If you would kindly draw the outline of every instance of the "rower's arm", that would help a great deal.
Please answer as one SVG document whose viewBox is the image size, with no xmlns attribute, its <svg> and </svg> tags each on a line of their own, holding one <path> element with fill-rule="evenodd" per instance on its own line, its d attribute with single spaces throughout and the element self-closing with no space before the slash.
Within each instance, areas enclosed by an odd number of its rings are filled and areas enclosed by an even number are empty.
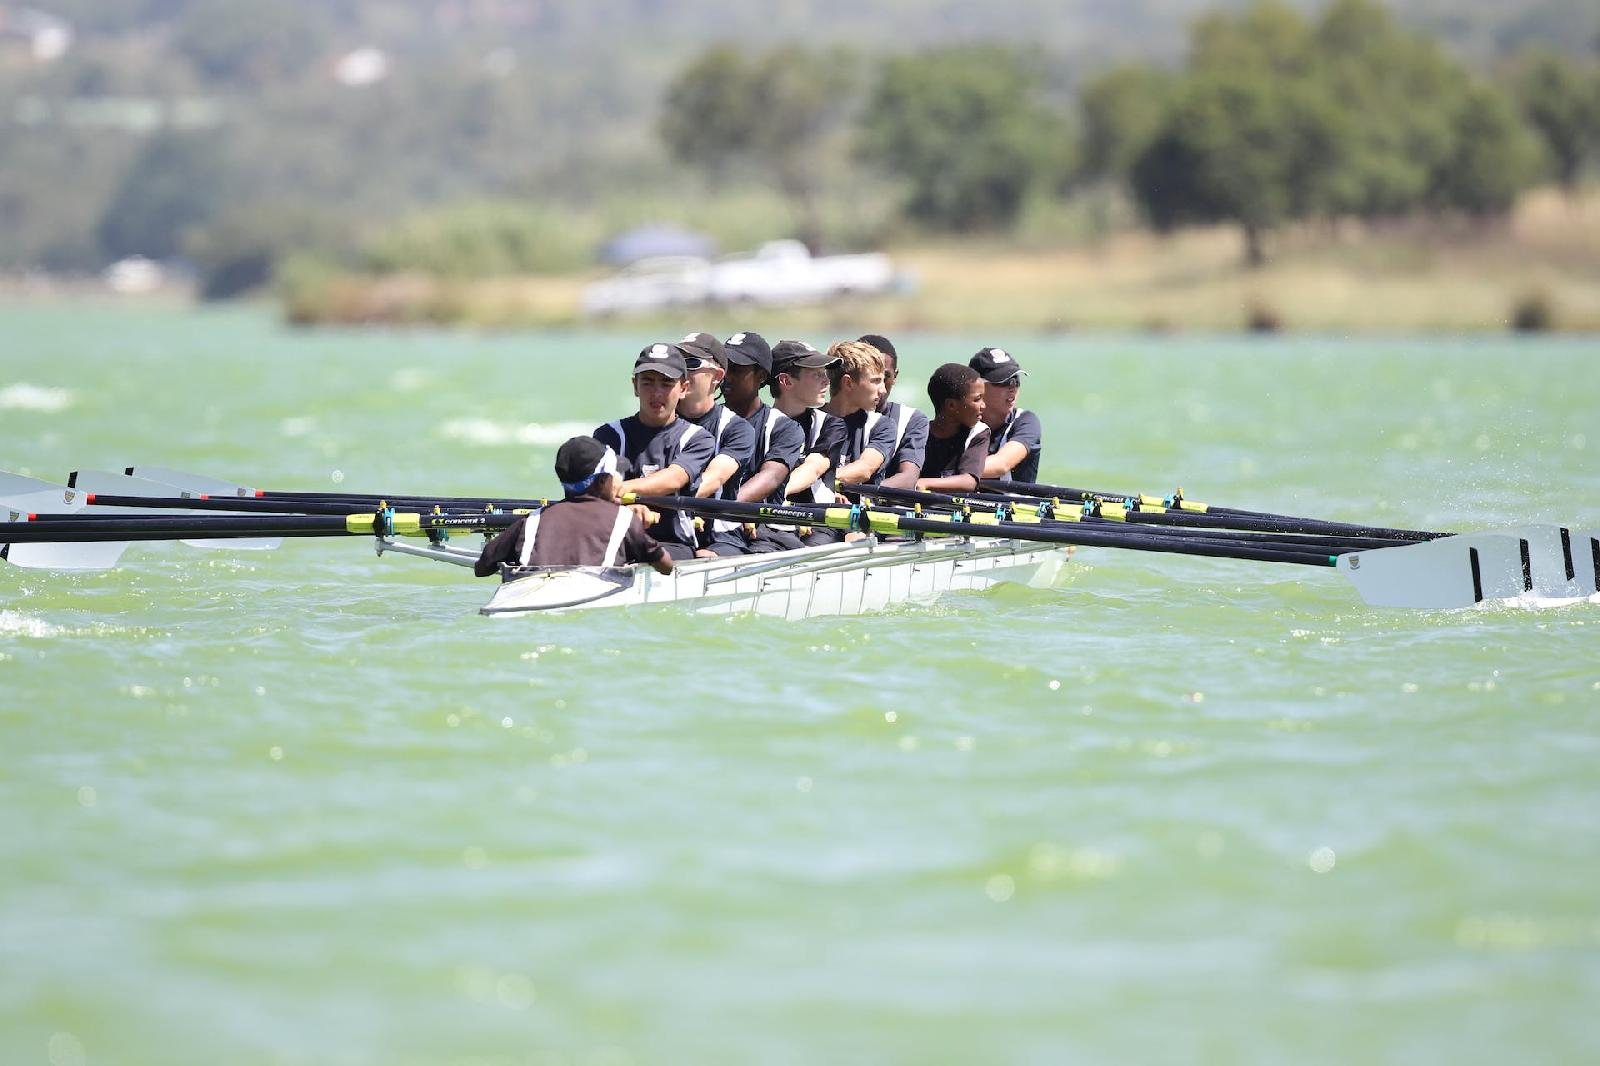
<svg viewBox="0 0 1600 1066">
<path fill-rule="evenodd" d="M 920 491 L 942 493 L 968 493 L 976 491 L 978 487 L 977 479 L 968 473 L 929 478 L 918 478 L 914 487 Z"/>
<path fill-rule="evenodd" d="M 867 481 L 883 464 L 884 456 L 878 449 L 869 447 L 864 449 L 862 455 L 857 459 L 840 467 L 836 475 L 836 481 L 840 484 L 857 484 Z"/>
<path fill-rule="evenodd" d="M 789 472 L 788 466 L 781 461 L 770 460 L 762 464 L 760 469 L 740 486 L 736 498 L 742 502 L 763 502 L 780 486 L 784 484 Z"/>
<path fill-rule="evenodd" d="M 623 493 L 633 493 L 637 495 L 674 495 L 689 484 L 691 479 L 688 471 L 676 464 L 670 464 L 662 469 L 646 476 L 625 481 L 622 487 Z"/>
<path fill-rule="evenodd" d="M 897 472 L 887 476 L 882 480 L 881 485 L 892 488 L 915 489 L 921 473 L 920 464 L 916 462 L 902 461 Z"/>
<path fill-rule="evenodd" d="M 700 485 L 696 492 L 696 498 L 706 498 L 716 496 L 729 478 L 740 468 L 739 460 L 726 454 L 718 454 L 710 462 L 701 476 Z"/>
<path fill-rule="evenodd" d="M 998 451 L 986 457 L 983 474 L 985 478 L 997 478 L 1008 474 L 1029 455 L 1027 445 L 1017 441 L 1008 441 L 1000 447 Z"/>
<path fill-rule="evenodd" d="M 813 452 L 808 454 L 802 463 L 794 470 L 787 483 L 786 495 L 791 496 L 809 487 L 827 470 L 830 463 L 830 457 L 823 453 Z"/>
</svg>

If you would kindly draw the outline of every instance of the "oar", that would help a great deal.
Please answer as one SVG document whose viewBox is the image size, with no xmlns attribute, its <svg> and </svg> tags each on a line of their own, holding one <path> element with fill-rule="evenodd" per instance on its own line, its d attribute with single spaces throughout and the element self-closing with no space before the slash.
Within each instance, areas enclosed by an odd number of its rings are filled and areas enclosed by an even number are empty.
<svg viewBox="0 0 1600 1066">
<path fill-rule="evenodd" d="M 1159 525 L 1173 535 L 1202 535 L 1213 539 L 1290 544 L 1344 550 L 1397 546 L 1417 539 L 1331 534 L 1297 534 L 1280 530 L 1271 523 L 1196 515 L 1130 513 L 1123 518 L 1114 519 L 1077 508 L 1053 509 L 1048 502 L 1033 504 L 998 495 L 959 496 L 880 486 L 857 486 L 840 486 L 840 492 L 854 497 L 889 500 L 922 507 L 934 507 L 957 510 L 981 520 L 983 515 L 992 515 L 1000 520 L 1043 523 L 1062 522 L 1102 525 L 1119 523 Z"/>
<path fill-rule="evenodd" d="M 126 497 L 101 493 L 89 493 L 85 501 L 89 507 L 113 507 L 125 509 L 186 509 L 192 511 L 218 511 L 234 513 L 330 515 L 343 515 L 359 509 L 364 501 L 332 502 L 316 500 L 287 500 L 247 497 L 226 497 L 214 498 L 207 496 L 188 498 Z M 481 513 L 484 507 L 469 508 L 438 508 L 449 513 Z M 548 500 L 531 501 L 535 507 L 547 505 Z M 517 508 L 523 513 L 532 508 Z M 395 501 L 379 500 L 379 504 Z"/>
<path fill-rule="evenodd" d="M 1434 539 L 1451 534 L 1410 529 L 1377 526 L 1215 506 L 1185 499 L 1178 493 L 1165 498 L 1139 494 L 1125 495 L 1051 485 L 983 480 L 982 486 L 991 490 L 1041 500 L 1093 505 L 1098 516 L 1114 520 L 1158 524 L 1175 522 L 1187 518 L 1199 522 L 1224 519 L 1234 528 L 1247 528 L 1276 532 L 1376 537 L 1411 542 Z"/>
<path fill-rule="evenodd" d="M 982 523 L 961 521 L 957 516 L 917 517 L 864 508 L 746 504 L 730 501 L 681 497 L 629 496 L 623 500 L 648 506 L 748 521 L 787 525 L 806 525 L 882 534 L 927 533 L 948 536 L 987 537 L 1069 545 L 1128 548 L 1138 550 L 1263 561 L 1284 562 L 1331 567 L 1337 557 L 1324 550 L 1250 545 L 1192 537 L 1177 537 L 1159 533 L 1095 527 L 1051 526 L 1005 522 Z"/>
<path fill-rule="evenodd" d="M 395 536 L 404 535 L 420 536 L 443 532 L 505 529 L 520 516 L 506 512 L 474 514 L 428 514 L 382 511 L 333 516 L 315 515 L 205 516 L 117 516 L 86 521 L 76 515 L 41 515 L 32 521 L 0 524 L 0 541 L 12 544 L 175 540 L 191 538 L 229 538 L 271 536 L 311 537 L 357 535 Z"/>
<path fill-rule="evenodd" d="M 167 468 L 140 465 L 126 468 L 126 475 L 162 482 L 182 492 L 215 499 L 242 499 L 333 504 L 347 511 L 388 505 L 409 510 L 483 510 L 491 507 L 503 510 L 532 509 L 544 506 L 548 501 L 544 499 L 509 497 L 429 495 L 419 494 L 265 490 Z"/>
<path fill-rule="evenodd" d="M 1070 524 L 1054 527 L 1002 522 L 986 523 L 910 518 L 861 508 L 773 506 L 671 497 L 640 497 L 636 501 L 652 507 L 700 512 L 748 521 L 867 530 L 879 533 L 918 532 L 1068 544 L 1337 567 L 1370 605 L 1422 608 L 1453 608 L 1529 594 L 1541 595 L 1558 586 L 1580 596 L 1595 595 L 1600 569 L 1600 538 L 1592 538 L 1592 564 L 1574 567 L 1574 577 L 1564 585 L 1539 582 L 1530 566 L 1530 543 L 1517 532 L 1459 535 L 1397 546 L 1337 554 L 1255 547 L 1182 537 L 1154 531 L 1111 530 Z"/>
<path fill-rule="evenodd" d="M 88 546 L 41 543 L 13 544 L 0 534 L 0 558 L 21 568 L 60 570 L 98 570 L 113 567 L 127 546 L 127 542 L 106 542 Z M 68 487 L 21 475 L 0 471 L 0 521 L 19 520 L 36 511 L 75 511 L 83 506 L 83 494 Z"/>
</svg>

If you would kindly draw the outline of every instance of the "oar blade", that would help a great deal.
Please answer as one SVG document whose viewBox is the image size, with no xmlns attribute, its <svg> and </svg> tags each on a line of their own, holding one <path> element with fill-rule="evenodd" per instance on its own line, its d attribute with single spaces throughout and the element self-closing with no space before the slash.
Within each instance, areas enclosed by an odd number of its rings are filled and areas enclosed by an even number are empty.
<svg viewBox="0 0 1600 1066">
<path fill-rule="evenodd" d="M 1341 554 L 1336 567 L 1353 583 L 1365 602 L 1374 606 L 1438 609 L 1470 607 L 1482 602 L 1519 596 L 1524 593 L 1522 540 L 1492 533 L 1448 537 L 1412 545 Z"/>
<path fill-rule="evenodd" d="M 157 468 L 129 468 L 122 473 L 99 471 L 79 471 L 74 474 L 74 485 L 89 492 L 113 495 L 164 498 L 182 495 L 201 495 L 254 496 L 253 490 L 215 479 Z M 271 550 L 281 546 L 282 538 L 235 538 L 231 539 L 186 539 L 181 542 L 188 546 L 209 549 Z M 180 477 L 180 481 L 165 481 L 157 473 L 170 473 Z M 230 512 L 207 511 L 211 515 L 226 514 Z M 199 512 L 186 511 L 173 513 L 195 514 Z"/>
<path fill-rule="evenodd" d="M 67 570 L 100 570 L 113 568 L 128 545 L 124 542 L 70 543 L 3 543 L 4 537 L 0 533 L 0 556 L 13 565 L 28 569 Z M 83 508 L 83 494 L 72 488 L 7 472 L 0 473 L 0 521 L 25 521 L 29 514 L 76 512 Z"/>
</svg>

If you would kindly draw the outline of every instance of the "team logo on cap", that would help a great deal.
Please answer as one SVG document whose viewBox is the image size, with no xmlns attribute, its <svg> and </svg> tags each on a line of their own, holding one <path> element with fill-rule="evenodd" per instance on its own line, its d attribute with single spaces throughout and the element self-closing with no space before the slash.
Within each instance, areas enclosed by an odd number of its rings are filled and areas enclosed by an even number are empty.
<svg viewBox="0 0 1600 1066">
<path fill-rule="evenodd" d="M 1004 351 L 995 347 L 989 351 L 992 360 L 996 363 L 1005 363 L 1011 361 L 1011 357 Z"/>
<path fill-rule="evenodd" d="M 696 341 L 699 335 L 698 333 L 691 333 L 683 336 L 681 343 L 691 342 Z"/>
<path fill-rule="evenodd" d="M 741 344 L 745 341 L 746 333 L 741 332 L 729 338 L 727 343 L 736 345 Z"/>
<path fill-rule="evenodd" d="M 656 359 L 663 359 L 668 357 L 670 353 L 670 349 L 667 345 L 658 343 L 652 346 L 647 354 L 649 358 Z"/>
</svg>

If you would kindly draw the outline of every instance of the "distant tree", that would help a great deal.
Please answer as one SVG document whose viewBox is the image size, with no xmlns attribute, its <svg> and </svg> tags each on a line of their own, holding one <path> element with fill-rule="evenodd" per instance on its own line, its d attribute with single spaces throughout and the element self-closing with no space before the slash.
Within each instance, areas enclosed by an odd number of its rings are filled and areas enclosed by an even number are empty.
<svg viewBox="0 0 1600 1066">
<path fill-rule="evenodd" d="M 1600 68 L 1586 67 L 1546 47 L 1526 52 L 1520 59 L 1513 82 L 1514 90 L 1520 108 L 1539 136 L 1554 176 L 1569 193 L 1575 190 L 1587 159 L 1600 148 Z"/>
<path fill-rule="evenodd" d="M 95 229 L 102 249 L 112 259 L 135 254 L 161 259 L 176 256 L 188 229 L 211 218 L 223 202 L 229 167 L 217 137 L 205 134 L 164 132 L 153 135 L 123 177 Z"/>
<path fill-rule="evenodd" d="M 658 119 L 658 133 L 674 159 L 703 171 L 716 185 L 725 177 L 731 165 L 755 146 L 760 117 L 756 104 L 759 73 L 754 63 L 733 45 L 720 44 L 707 49 L 672 80 L 665 93 Z"/>
<path fill-rule="evenodd" d="M 1065 172 L 1069 143 L 1065 118 L 1043 101 L 1039 71 L 1017 52 L 994 46 L 937 50 L 890 60 L 870 98 L 860 124 L 861 155 L 911 185 L 907 210 L 912 218 L 951 231 L 971 231 L 1008 225 L 1015 220 L 1030 189 Z"/>
<path fill-rule="evenodd" d="M 1155 226 L 1164 231 L 1183 224 L 1233 222 L 1244 231 L 1247 262 L 1253 266 L 1263 263 L 1265 233 L 1286 222 L 1320 213 L 1329 201 L 1329 177 L 1335 172 L 1349 132 L 1337 111 L 1315 86 L 1305 81 L 1286 82 L 1246 69 L 1195 74 L 1188 79 L 1159 133 L 1135 162 L 1131 174 L 1133 194 Z"/>
<path fill-rule="evenodd" d="M 845 50 L 817 51 L 788 46 L 749 56 L 729 45 L 717 45 L 703 53 L 668 85 L 658 122 L 658 133 L 675 159 L 701 170 L 716 185 L 736 166 L 746 167 L 771 182 L 793 205 L 804 238 L 816 243 L 821 229 L 816 200 L 824 177 L 824 142 L 842 123 L 858 91 L 857 59 Z"/>
<path fill-rule="evenodd" d="M 1455 210 L 1479 219 L 1505 214 L 1513 205 L 1517 194 L 1527 186 L 1536 171 L 1538 147 L 1532 133 L 1521 123 L 1510 100 L 1498 90 L 1484 83 L 1473 83 L 1461 98 L 1453 122 L 1454 140 L 1452 153 L 1436 171 L 1430 201 L 1438 209 Z"/>
<path fill-rule="evenodd" d="M 1147 64 L 1128 63 L 1114 67 L 1087 81 L 1079 93 L 1079 104 L 1081 119 L 1080 170 L 1086 177 L 1126 179 L 1135 161 L 1159 131 L 1175 90 L 1176 78 L 1167 72 Z"/>
</svg>

